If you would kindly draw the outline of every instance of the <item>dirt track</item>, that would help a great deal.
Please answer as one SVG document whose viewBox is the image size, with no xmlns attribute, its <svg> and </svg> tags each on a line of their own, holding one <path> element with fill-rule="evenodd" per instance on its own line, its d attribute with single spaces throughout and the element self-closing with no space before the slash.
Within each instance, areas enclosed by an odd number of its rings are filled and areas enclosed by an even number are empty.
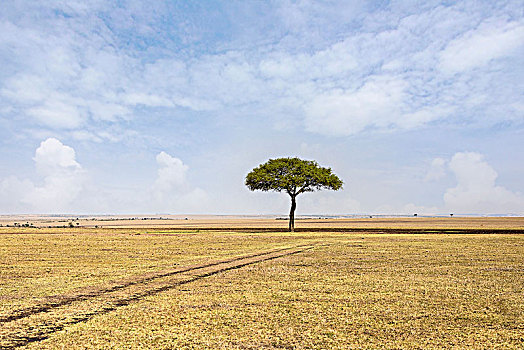
<svg viewBox="0 0 524 350">
<path fill-rule="evenodd" d="M 73 324 L 85 321 L 97 315 L 103 314 L 155 294 L 220 273 L 258 263 L 300 253 L 321 245 L 300 245 L 262 252 L 210 263 L 185 267 L 132 278 L 117 282 L 108 287 L 84 289 L 72 294 L 49 297 L 47 302 L 28 308 L 21 309 L 9 315 L 0 316 L 0 349 L 11 349 L 45 339 L 51 334 Z"/>
</svg>

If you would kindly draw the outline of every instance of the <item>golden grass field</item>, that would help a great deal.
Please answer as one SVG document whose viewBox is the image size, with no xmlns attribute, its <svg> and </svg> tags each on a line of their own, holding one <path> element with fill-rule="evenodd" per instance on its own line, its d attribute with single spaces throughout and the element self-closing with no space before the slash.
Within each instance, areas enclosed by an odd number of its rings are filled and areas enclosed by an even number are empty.
<svg viewBox="0 0 524 350">
<path fill-rule="evenodd" d="M 294 233 L 255 230 L 286 227 L 285 220 L 226 218 L 227 224 L 211 218 L 193 218 L 171 225 L 116 227 L 118 223 L 97 228 L 22 228 L 0 227 L 0 348 L 65 349 L 341 349 L 377 348 L 416 349 L 424 348 L 503 349 L 524 348 L 524 238 L 521 218 L 445 218 L 432 220 L 420 218 L 396 219 L 373 226 L 366 220 L 338 223 L 326 219 L 326 231 L 307 231 L 308 225 L 321 225 L 314 222 L 298 221 L 296 226 L 305 230 Z M 389 227 L 437 229 L 490 228 L 491 234 L 454 233 L 422 234 L 373 233 Z M 368 232 L 336 232 L 349 226 L 370 228 Z M 196 220 L 201 220 L 201 226 L 179 226 Z M 219 229 L 236 220 L 235 230 Z M 497 233 L 496 229 L 513 230 L 510 234 Z"/>
</svg>

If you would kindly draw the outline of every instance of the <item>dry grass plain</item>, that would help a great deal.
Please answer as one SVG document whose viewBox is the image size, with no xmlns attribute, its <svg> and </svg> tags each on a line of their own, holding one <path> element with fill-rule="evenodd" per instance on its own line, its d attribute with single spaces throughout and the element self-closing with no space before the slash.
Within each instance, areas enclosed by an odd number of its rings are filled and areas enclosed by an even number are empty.
<svg viewBox="0 0 524 350">
<path fill-rule="evenodd" d="M 287 229 L 287 220 L 276 220 L 274 216 L 239 216 L 195 215 L 133 216 L 99 216 L 77 217 L 23 216 L 5 216 L 0 216 L 0 233 L 3 226 L 18 224 L 30 224 L 37 228 L 68 226 L 71 222 L 75 227 L 92 228 L 132 228 L 149 229 L 153 228 L 162 229 L 166 228 L 175 229 L 250 229 L 254 228 L 279 229 Z M 435 229 L 499 229 L 524 230 L 524 217 L 456 217 L 384 217 L 362 218 L 322 218 L 300 217 L 296 222 L 297 229 Z"/>
<path fill-rule="evenodd" d="M 162 229 L 138 226 L 127 228 L 0 228 L 0 348 L 61 349 L 214 349 L 307 349 L 396 348 L 401 349 L 440 348 L 524 348 L 524 238 L 521 220 L 487 223 L 493 228 L 513 229 L 516 234 L 406 234 L 362 232 L 304 231 L 293 233 L 250 230 L 218 230 L 224 223 L 215 223 L 215 230 L 207 231 L 189 227 L 167 226 Z M 462 222 L 460 227 L 485 229 L 485 221 Z M 411 227 L 437 229 L 437 222 Z M 244 221 L 237 228 L 248 227 Z M 399 222 L 406 229 L 409 222 Z"/>
</svg>

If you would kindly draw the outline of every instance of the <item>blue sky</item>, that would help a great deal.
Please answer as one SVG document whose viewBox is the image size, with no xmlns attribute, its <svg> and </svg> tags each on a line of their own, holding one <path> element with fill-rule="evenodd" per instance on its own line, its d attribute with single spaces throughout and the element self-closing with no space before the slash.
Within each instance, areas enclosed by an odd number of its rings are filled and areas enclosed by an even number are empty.
<svg viewBox="0 0 524 350">
<path fill-rule="evenodd" d="M 524 214 L 524 5 L 518 1 L 373 1 L 219 1 L 169 2 L 111 1 L 2 1 L 0 9 L 0 213 L 196 213 L 241 214 L 287 213 L 289 204 L 286 194 L 250 193 L 243 184 L 244 176 L 255 166 L 273 157 L 298 156 L 331 167 L 345 182 L 344 191 L 304 194 L 298 201 L 298 214 L 380 213 L 385 214 L 437 213 Z"/>
</svg>

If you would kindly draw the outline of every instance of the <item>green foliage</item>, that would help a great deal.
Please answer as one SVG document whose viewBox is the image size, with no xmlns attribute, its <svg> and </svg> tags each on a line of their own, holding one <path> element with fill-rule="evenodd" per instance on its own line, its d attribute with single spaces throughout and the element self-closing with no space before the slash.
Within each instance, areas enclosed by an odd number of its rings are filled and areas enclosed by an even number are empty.
<svg viewBox="0 0 524 350">
<path fill-rule="evenodd" d="M 338 190 L 342 188 L 343 182 L 328 168 L 321 167 L 314 161 L 302 160 L 298 158 L 280 158 L 276 159 L 272 159 L 252 170 L 246 177 L 245 184 L 250 190 L 273 191 L 280 192 L 284 191 L 293 197 L 301 193 L 324 189 Z"/>
</svg>

